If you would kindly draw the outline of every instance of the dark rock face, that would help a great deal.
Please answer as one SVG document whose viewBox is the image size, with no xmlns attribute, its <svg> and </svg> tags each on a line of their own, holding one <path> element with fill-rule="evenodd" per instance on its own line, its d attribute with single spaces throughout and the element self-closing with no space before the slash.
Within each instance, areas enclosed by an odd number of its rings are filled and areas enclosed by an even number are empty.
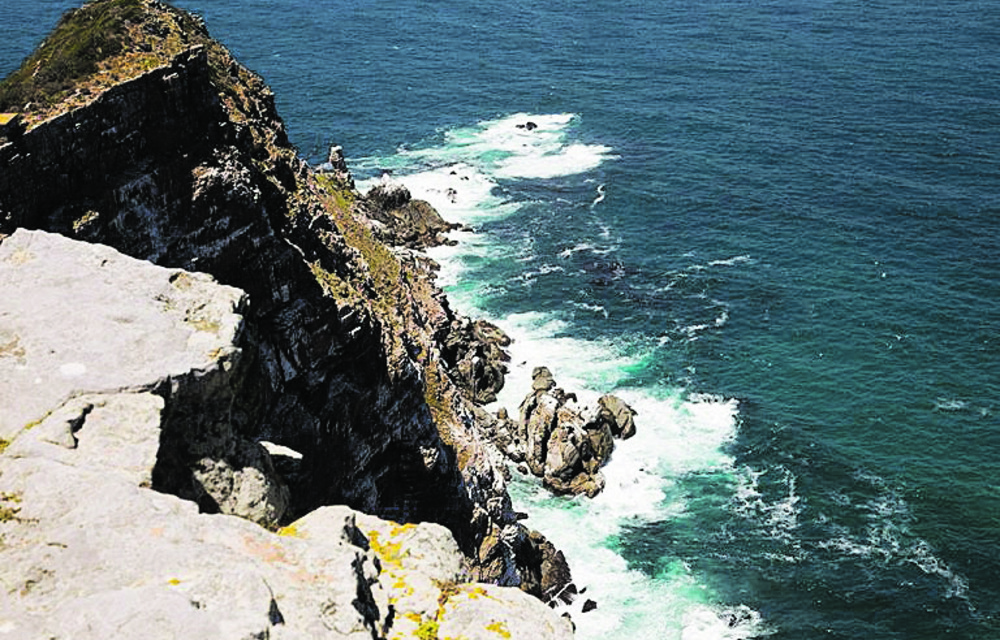
<svg viewBox="0 0 1000 640">
<path fill-rule="evenodd" d="M 330 171 L 335 179 L 339 181 L 348 188 L 354 188 L 354 179 L 346 163 L 345 157 L 341 146 L 332 146 L 329 151 L 328 160 L 330 167 Z"/>
<path fill-rule="evenodd" d="M 528 568 L 517 564 L 528 533 L 517 521 L 495 456 L 479 436 L 474 400 L 483 401 L 502 384 L 502 340 L 455 314 L 436 285 L 430 261 L 384 245 L 373 232 L 386 205 L 403 200 L 365 198 L 342 183 L 315 174 L 289 145 L 269 88 L 205 33 L 187 31 L 188 48 L 149 71 L 93 92 L 89 100 L 41 122 L 33 122 L 17 139 L 0 142 L 0 235 L 21 227 L 43 229 L 113 247 L 126 254 L 164 266 L 211 273 L 220 283 L 244 289 L 250 301 L 244 315 L 246 377 L 232 401 L 231 421 L 242 435 L 286 446 L 304 454 L 289 482 L 291 503 L 285 521 L 327 504 L 341 504 L 398 521 L 434 521 L 449 527 L 474 565 L 476 579 L 517 585 Z M 408 200 L 417 238 L 435 237 L 441 227 L 421 204 Z M 181 13 L 159 2 L 142 2 L 160 24 L 179 24 Z"/>
<path fill-rule="evenodd" d="M 504 348 L 510 344 L 510 338 L 499 328 L 484 320 L 472 321 L 462 318 L 451 323 L 448 331 L 442 340 L 442 354 L 448 366 L 451 378 L 461 388 L 478 404 L 487 404 L 496 400 L 496 395 L 503 387 L 508 363 L 510 359 Z"/>
<path fill-rule="evenodd" d="M 543 484 L 557 494 L 584 494 L 593 497 L 603 489 L 605 482 L 600 470 L 609 460 L 614 448 L 614 438 L 629 438 L 635 433 L 634 410 L 613 394 L 601 397 L 597 408 L 577 408 L 575 394 L 565 392 L 557 387 L 550 371 L 544 367 L 534 369 L 532 389 L 521 404 L 519 421 L 513 422 L 505 415 L 495 417 L 489 434 L 499 449 L 514 462 L 523 462 L 532 474 L 543 479 Z"/>
<path fill-rule="evenodd" d="M 531 593 L 537 593 L 542 600 L 554 606 L 559 603 L 571 604 L 578 592 L 577 587 L 573 584 L 570 570 L 563 553 L 537 531 L 530 531 L 528 540 L 528 544 L 524 546 L 522 552 L 528 556 L 522 563 L 535 568 L 525 578 Z"/>
<path fill-rule="evenodd" d="M 446 222 L 434 208 L 425 201 L 412 199 L 410 192 L 403 184 L 393 181 L 387 174 L 382 176 L 382 181 L 366 194 L 368 216 L 379 224 L 379 232 L 386 243 L 418 249 L 449 243 L 442 234 L 461 226 Z"/>
</svg>

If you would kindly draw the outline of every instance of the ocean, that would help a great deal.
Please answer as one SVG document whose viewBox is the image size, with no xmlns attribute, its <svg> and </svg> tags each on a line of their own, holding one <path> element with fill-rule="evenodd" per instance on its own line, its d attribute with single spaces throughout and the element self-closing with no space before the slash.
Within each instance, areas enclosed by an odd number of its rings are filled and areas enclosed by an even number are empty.
<svg viewBox="0 0 1000 640">
<path fill-rule="evenodd" d="M 292 139 L 310 163 L 323 163 L 329 144 L 341 144 L 362 187 L 386 171 L 471 231 L 456 234 L 459 245 L 432 250 L 454 307 L 495 321 L 514 338 L 512 370 L 498 404 L 515 413 L 535 366 L 549 366 L 559 384 L 587 400 L 612 390 L 637 409 L 638 436 L 619 445 L 607 470 L 607 489 L 594 500 L 552 497 L 531 480 L 515 478 L 511 493 L 528 518 L 566 552 L 579 585 L 599 606 L 586 614 L 572 605 L 580 639 L 1000 639 L 1000 108 L 1000 3 L 987 1 L 673 0 L 459 2 L 255 0 L 178 0 L 177 5 L 203 14 L 211 31 L 272 85 Z M 7 74 L 33 49 L 73 0 L 0 0 L 0 74 Z"/>
</svg>

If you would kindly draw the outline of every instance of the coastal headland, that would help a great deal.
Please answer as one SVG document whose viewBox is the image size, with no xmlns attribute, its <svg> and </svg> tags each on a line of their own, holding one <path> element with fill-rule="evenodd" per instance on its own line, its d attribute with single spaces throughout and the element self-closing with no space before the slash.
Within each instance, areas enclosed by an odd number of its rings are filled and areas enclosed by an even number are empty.
<svg viewBox="0 0 1000 640">
<path fill-rule="evenodd" d="M 507 337 L 497 327 L 456 313 L 435 283 L 436 264 L 415 250 L 443 242 L 450 226 L 430 206 L 387 184 L 362 195 L 336 152 L 329 170 L 319 171 L 303 161 L 289 142 L 269 87 L 210 36 L 202 20 L 157 0 L 96 0 L 64 15 L 50 36 L 0 87 L 0 421 L 0 560 L 5 566 L 0 604 L 0 637 L 134 637 L 142 633 L 220 638 L 571 637 L 572 624 L 545 606 L 575 593 L 565 557 L 513 509 L 506 485 L 504 438 L 494 427 L 498 418 L 482 409 L 504 384 Z M 580 428 L 551 424 L 529 459 L 543 455 L 553 428 L 566 440 Z M 564 463 L 565 445 L 557 457 L 568 483 L 586 462 Z M 621 430 L 611 418 L 600 423 L 603 457 L 611 453 L 603 434 Z M 587 461 L 587 489 L 599 463 Z"/>
</svg>

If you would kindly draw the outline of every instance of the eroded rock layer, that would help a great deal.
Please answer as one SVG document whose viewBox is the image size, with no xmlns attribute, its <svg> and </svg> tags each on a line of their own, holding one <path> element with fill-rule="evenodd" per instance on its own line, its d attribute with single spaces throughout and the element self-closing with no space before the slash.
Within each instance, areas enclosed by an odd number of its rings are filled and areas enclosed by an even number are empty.
<svg viewBox="0 0 1000 640">
<path fill-rule="evenodd" d="M 393 249 L 380 241 L 380 223 L 364 215 L 373 208 L 341 173 L 317 174 L 299 159 L 287 139 L 269 88 L 212 39 L 198 19 L 155 0 L 98 0 L 66 16 L 40 50 L 0 87 L 0 111 L 20 111 L 20 128 L 0 138 L 0 235 L 22 227 L 44 229 L 113 247 L 126 254 L 164 266 L 210 273 L 221 283 L 242 289 L 250 298 L 243 312 L 242 383 L 229 402 L 230 421 L 248 439 L 265 439 L 302 453 L 294 474 L 285 477 L 290 497 L 283 523 L 323 505 L 340 503 L 401 522 L 436 521 L 453 531 L 477 579 L 516 585 L 534 568 L 518 565 L 532 547 L 527 530 L 516 521 L 499 467 L 500 456 L 479 433 L 473 402 L 483 385 L 469 391 L 470 368 L 494 390 L 501 385 L 502 366 L 477 371 L 465 354 L 494 351 L 493 345 L 475 346 L 476 334 L 453 336 L 468 324 L 451 310 L 434 283 L 434 263 L 404 249 Z M 70 79 L 49 72 L 61 60 L 58 47 L 74 38 L 96 38 L 105 45 L 91 66 L 74 68 Z M 111 31 L 94 36 L 95 24 Z M 459 357 L 445 358 L 442 344 Z"/>
</svg>

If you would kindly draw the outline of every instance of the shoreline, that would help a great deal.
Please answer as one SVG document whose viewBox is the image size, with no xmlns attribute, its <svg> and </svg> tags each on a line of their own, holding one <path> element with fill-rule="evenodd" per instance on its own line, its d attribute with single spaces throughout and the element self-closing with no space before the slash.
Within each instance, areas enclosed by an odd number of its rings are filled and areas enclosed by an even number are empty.
<svg viewBox="0 0 1000 640">
<path fill-rule="evenodd" d="M 442 265 L 438 282 L 459 312 L 494 323 L 510 337 L 511 369 L 497 401 L 483 408 L 493 412 L 502 407 L 513 414 L 530 388 L 533 367 L 548 366 L 561 387 L 578 395 L 582 404 L 592 404 L 604 393 L 615 393 L 637 408 L 637 437 L 618 443 L 610 464 L 602 469 L 608 476 L 608 487 L 594 498 L 554 496 L 535 477 L 515 473 L 509 487 L 517 510 L 529 513 L 527 523 L 548 532 L 566 554 L 581 594 L 573 605 L 564 606 L 576 622 L 580 639 L 625 638 L 668 632 L 679 637 L 735 640 L 769 633 L 759 613 L 743 605 L 720 605 L 695 594 L 704 591 L 694 575 L 681 566 L 669 580 L 648 576 L 632 567 L 612 546 L 622 528 L 677 515 L 683 504 L 671 490 L 672 478 L 685 469 L 729 468 L 732 462 L 718 448 L 733 437 L 738 406 L 735 401 L 676 390 L 630 387 L 627 369 L 645 357 L 642 353 L 627 353 L 612 345 L 574 338 L 571 321 L 549 313 L 519 310 L 512 315 L 491 314 L 474 304 L 479 284 L 472 277 L 477 267 L 464 264 L 469 259 L 481 268 L 490 262 L 493 243 L 485 231 L 475 230 L 451 234 L 457 245 L 428 248 L 427 255 Z M 450 158 L 455 164 L 440 164 L 452 151 L 432 148 L 407 152 L 414 165 L 409 167 L 388 162 L 394 169 L 393 178 L 433 205 L 450 221 L 474 225 L 516 214 L 520 204 L 496 196 L 498 183 L 461 148 Z M 522 119 L 543 120 L 547 116 L 518 114 L 477 124 L 488 139 L 490 126 Z M 690 454 L 677 454 L 662 442 L 678 442 L 695 436 L 699 448 Z M 465 184 L 472 184 L 471 192 L 448 199 L 449 189 Z M 657 602 L 667 602 L 680 616 L 670 621 Z M 597 607 L 584 613 L 581 608 L 592 597 Z M 473 126 L 454 136 L 468 139 Z M 500 260 L 510 260 L 507 250 L 502 250 Z M 479 151 L 490 153 L 485 141 Z M 384 162 L 368 159 L 364 164 Z M 480 145 L 475 138 L 468 146 Z"/>
</svg>

